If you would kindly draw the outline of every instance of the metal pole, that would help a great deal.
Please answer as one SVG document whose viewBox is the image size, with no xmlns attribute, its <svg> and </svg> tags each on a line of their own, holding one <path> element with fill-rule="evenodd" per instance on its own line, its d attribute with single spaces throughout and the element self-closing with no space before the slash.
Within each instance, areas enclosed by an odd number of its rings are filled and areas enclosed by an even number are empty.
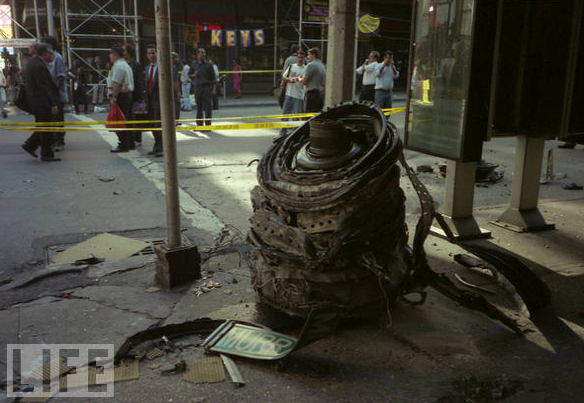
<svg viewBox="0 0 584 403">
<path fill-rule="evenodd" d="M 54 20 L 53 11 L 53 4 L 52 0 L 46 0 L 46 10 L 48 34 L 54 36 L 55 34 Z"/>
<path fill-rule="evenodd" d="M 299 37 L 299 45 L 301 51 L 302 49 L 302 28 L 303 8 L 303 0 L 299 0 L 299 29 L 298 33 Z"/>
<path fill-rule="evenodd" d="M 138 5 L 137 0 L 134 0 L 134 23 L 135 27 L 134 32 L 134 43 L 136 50 L 137 59 L 140 60 L 139 45 L 138 23 Z"/>
<path fill-rule="evenodd" d="M 42 39 L 40 35 L 40 29 L 38 13 L 37 0 L 34 0 L 34 7 L 35 17 L 36 35 L 38 40 L 41 41 Z"/>
<path fill-rule="evenodd" d="M 10 13 L 13 30 L 14 34 L 14 38 L 19 39 L 20 37 L 20 29 L 18 25 L 15 20 L 15 14 L 16 9 L 15 8 L 15 4 L 14 0 L 10 0 Z M 21 58 L 22 52 L 15 51 L 15 54 L 17 58 L 17 63 L 20 69 L 22 66 L 22 62 Z"/>
<path fill-rule="evenodd" d="M 123 35 L 124 43 L 127 43 L 127 37 L 126 33 L 127 29 L 126 23 L 126 19 L 127 18 L 123 18 Z M 126 15 L 126 0 L 122 0 L 122 15 L 125 17 Z"/>
<path fill-rule="evenodd" d="M 61 10 L 65 23 L 65 32 L 64 36 L 66 44 L 67 56 L 69 70 L 72 66 L 71 42 L 70 39 L 70 30 L 68 8 L 68 0 L 62 0 L 62 6 Z M 63 30 L 63 27 L 60 28 Z"/>
<path fill-rule="evenodd" d="M 177 161 L 175 123 L 171 58 L 170 13 L 169 0 L 155 0 L 155 20 L 158 63 L 158 70 L 163 144 L 166 200 L 168 232 L 167 247 L 174 248 L 181 246 L 180 220 Z"/>
<path fill-rule="evenodd" d="M 277 70 L 277 57 L 278 35 L 278 0 L 275 0 L 275 7 L 274 16 L 275 14 L 274 21 L 275 21 L 274 28 L 274 56 L 273 71 L 274 69 L 273 78 L 273 84 L 274 88 L 277 84 L 276 85 L 277 76 L 275 70 Z"/>
</svg>

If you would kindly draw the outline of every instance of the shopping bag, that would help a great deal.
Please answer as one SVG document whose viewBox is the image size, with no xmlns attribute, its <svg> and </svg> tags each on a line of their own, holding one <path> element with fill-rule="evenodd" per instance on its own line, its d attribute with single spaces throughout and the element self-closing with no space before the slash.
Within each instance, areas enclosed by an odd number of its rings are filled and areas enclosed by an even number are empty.
<svg viewBox="0 0 584 403">
<path fill-rule="evenodd" d="M 114 102 L 114 105 L 110 109 L 107 119 L 107 122 L 127 121 L 123 113 L 118 104 Z M 106 123 L 106 128 L 125 128 L 126 124 L 124 123 Z"/>
</svg>

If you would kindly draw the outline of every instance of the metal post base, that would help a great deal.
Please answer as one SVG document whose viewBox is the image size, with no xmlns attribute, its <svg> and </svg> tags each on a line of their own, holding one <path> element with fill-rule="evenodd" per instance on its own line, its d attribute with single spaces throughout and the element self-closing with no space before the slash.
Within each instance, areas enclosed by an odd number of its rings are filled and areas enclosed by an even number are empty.
<svg viewBox="0 0 584 403">
<path fill-rule="evenodd" d="M 462 241 L 466 240 L 487 238 L 491 238 L 491 232 L 487 230 L 480 228 L 473 216 L 461 218 L 453 218 L 446 216 L 442 216 L 452 231 L 456 240 Z M 447 236 L 441 228 L 437 226 L 432 226 L 430 230 L 431 234 L 440 238 L 447 239 Z"/>
<path fill-rule="evenodd" d="M 512 208 L 509 208 L 496 220 L 489 223 L 520 233 L 525 232 L 533 232 L 545 230 L 555 229 L 555 224 L 548 224 L 543 217 L 538 209 L 520 210 Z"/>
<path fill-rule="evenodd" d="M 163 288 L 167 289 L 201 277 L 200 262 L 200 257 L 197 247 L 193 245 L 182 246 L 174 248 L 169 248 L 165 245 L 155 246 L 154 250 L 157 256 L 156 267 L 156 280 Z"/>
</svg>

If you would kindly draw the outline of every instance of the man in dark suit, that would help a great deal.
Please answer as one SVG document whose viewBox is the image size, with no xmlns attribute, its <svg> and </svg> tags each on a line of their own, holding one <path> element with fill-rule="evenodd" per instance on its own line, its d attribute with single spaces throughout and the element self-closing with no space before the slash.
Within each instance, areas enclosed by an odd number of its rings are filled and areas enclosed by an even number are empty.
<svg viewBox="0 0 584 403">
<path fill-rule="evenodd" d="M 48 66 L 54 59 L 54 53 L 51 46 L 46 44 L 37 44 L 35 47 L 36 55 L 30 59 L 27 65 L 25 73 L 25 89 L 28 103 L 30 108 L 35 117 L 35 122 L 52 122 L 59 112 L 59 108 L 60 98 L 59 91 L 53 80 L 50 72 Z M 49 162 L 60 161 L 60 157 L 55 159 L 51 145 L 53 137 L 52 132 L 34 132 L 25 142 L 22 146 L 23 149 L 35 158 L 37 157 L 36 150 L 40 144 L 41 150 L 41 161 Z"/>
<path fill-rule="evenodd" d="M 156 45 L 147 45 L 147 57 L 150 63 L 145 70 L 146 98 L 147 98 L 148 116 L 148 120 L 160 120 L 160 103 L 158 79 L 157 56 Z M 153 149 L 147 154 L 159 157 L 163 156 L 162 137 L 161 131 L 153 131 L 153 135 L 155 141 Z M 151 125 L 154 127 L 161 127 L 160 123 L 156 123 Z"/>
<path fill-rule="evenodd" d="M 197 52 L 197 60 L 192 65 L 191 69 L 192 73 L 190 76 L 193 80 L 195 88 L 195 98 L 197 106 L 197 124 L 201 124 L 204 113 L 205 125 L 211 125 L 213 103 L 212 98 L 216 91 L 216 76 L 212 65 L 206 59 L 206 50 L 200 46 Z"/>
</svg>

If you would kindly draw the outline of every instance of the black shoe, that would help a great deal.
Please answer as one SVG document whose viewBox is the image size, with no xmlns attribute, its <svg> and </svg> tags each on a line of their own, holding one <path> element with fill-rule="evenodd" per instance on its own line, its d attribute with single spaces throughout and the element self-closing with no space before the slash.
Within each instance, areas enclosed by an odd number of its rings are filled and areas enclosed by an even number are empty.
<svg viewBox="0 0 584 403">
<path fill-rule="evenodd" d="M 156 157 L 163 157 L 164 155 L 162 151 L 158 151 L 153 155 Z"/>
<path fill-rule="evenodd" d="M 115 149 L 111 149 L 110 152 L 115 153 L 119 153 L 128 152 L 129 150 L 125 148 L 121 148 L 120 146 L 116 147 Z"/>
<path fill-rule="evenodd" d="M 40 160 L 46 162 L 52 162 L 61 161 L 61 158 L 51 157 L 49 157 L 41 156 Z"/>
<path fill-rule="evenodd" d="M 2 110 L 2 114 L 3 118 L 5 118 L 6 120 L 7 116 L 7 112 L 4 110 Z"/>
<path fill-rule="evenodd" d="M 22 145 L 21 148 L 32 156 L 32 157 L 37 158 L 38 158 L 38 156 L 31 147 L 29 147 L 26 143 Z"/>
<path fill-rule="evenodd" d="M 153 149 L 153 150 L 150 151 L 146 154 L 150 155 L 154 155 L 159 151 Z"/>
</svg>

